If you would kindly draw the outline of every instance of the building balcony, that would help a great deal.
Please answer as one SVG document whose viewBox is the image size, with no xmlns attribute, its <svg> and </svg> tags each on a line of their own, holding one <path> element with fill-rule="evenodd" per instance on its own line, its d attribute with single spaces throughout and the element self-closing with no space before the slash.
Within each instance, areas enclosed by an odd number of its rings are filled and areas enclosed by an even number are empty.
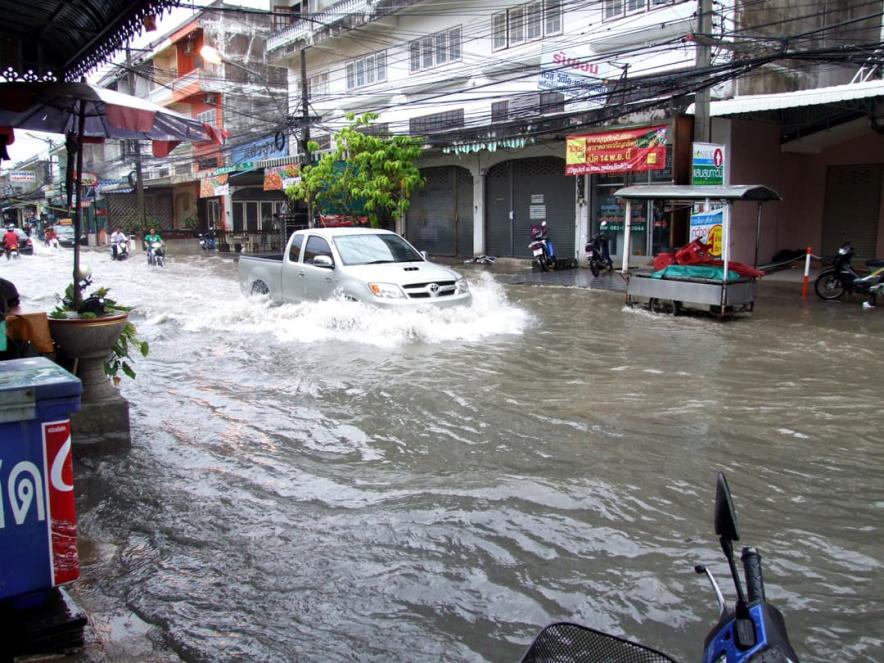
<svg viewBox="0 0 884 663">
<path fill-rule="evenodd" d="M 219 83 L 211 73 L 198 69 L 194 69 L 186 74 L 174 79 L 151 90 L 149 100 L 154 103 L 164 106 L 178 102 L 195 94 L 202 93 L 219 92 Z"/>
<path fill-rule="evenodd" d="M 271 60 L 283 59 L 303 45 L 315 44 L 339 32 L 347 30 L 401 11 L 430 0 L 341 0 L 324 11 L 310 15 L 309 19 L 300 19 L 271 35 L 266 44 L 266 50 Z"/>
</svg>

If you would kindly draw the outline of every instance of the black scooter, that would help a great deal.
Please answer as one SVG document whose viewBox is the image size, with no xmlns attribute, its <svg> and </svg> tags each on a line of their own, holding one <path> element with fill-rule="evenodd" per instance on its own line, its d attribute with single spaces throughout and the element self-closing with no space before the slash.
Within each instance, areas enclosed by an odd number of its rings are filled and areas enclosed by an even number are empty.
<svg viewBox="0 0 884 663">
<path fill-rule="evenodd" d="M 836 300 L 841 298 L 845 293 L 869 295 L 871 305 L 875 304 L 876 286 L 884 282 L 884 258 L 878 258 L 866 261 L 866 265 L 871 271 L 867 274 L 861 274 L 852 267 L 851 261 L 855 254 L 851 242 L 846 242 L 839 249 L 832 266 L 822 271 L 815 281 L 815 291 L 818 297 L 824 300 Z"/>
<path fill-rule="evenodd" d="M 702 663 L 797 663 L 798 659 L 789 641 L 783 616 L 765 597 L 760 553 L 754 548 L 744 547 L 741 553 L 745 591 L 734 557 L 733 543 L 741 538 L 730 491 L 724 473 L 718 473 L 714 517 L 714 529 L 729 566 L 737 597 L 733 608 L 729 608 L 714 578 L 703 565 L 694 566 L 695 572 L 706 576 L 710 580 L 718 602 L 719 617 L 704 640 Z M 522 658 L 522 663 L 569 661 L 617 663 L 669 663 L 674 660 L 664 653 L 625 639 L 573 623 L 561 622 L 544 627 Z"/>
<path fill-rule="evenodd" d="M 597 277 L 602 269 L 609 271 L 613 271 L 613 264 L 609 250 L 609 243 L 607 235 L 603 233 L 597 233 L 591 238 L 590 242 L 585 245 L 585 249 L 589 266 L 592 272 L 593 276 Z"/>
</svg>

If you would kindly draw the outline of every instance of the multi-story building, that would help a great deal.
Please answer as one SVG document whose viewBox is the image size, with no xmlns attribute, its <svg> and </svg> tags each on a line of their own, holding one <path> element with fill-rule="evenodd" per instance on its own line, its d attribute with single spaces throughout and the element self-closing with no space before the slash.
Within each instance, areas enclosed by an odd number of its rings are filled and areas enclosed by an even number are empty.
<svg viewBox="0 0 884 663">
<path fill-rule="evenodd" d="M 247 244 L 249 235 L 269 238 L 285 196 L 281 191 L 264 191 L 262 178 L 252 177 L 236 183 L 236 178 L 261 168 L 264 160 L 286 157 L 286 78 L 284 70 L 266 65 L 264 42 L 270 31 L 270 14 L 217 2 L 205 8 L 148 47 L 130 52 L 126 60 L 118 63 L 103 77 L 101 84 L 202 120 L 224 136 L 224 143 L 182 144 L 166 155 L 151 155 L 149 144 L 137 145 L 132 141 L 114 141 L 87 149 L 85 157 L 99 175 L 99 189 L 106 199 L 110 223 L 140 227 L 136 186 L 136 161 L 141 161 L 146 223 L 168 234 L 212 228 L 224 234 L 229 243 Z"/>
<path fill-rule="evenodd" d="M 290 88 L 299 90 L 306 82 L 310 113 L 322 118 L 311 125 L 311 134 L 325 144 L 348 112 L 376 111 L 380 116 L 374 131 L 424 136 L 426 148 L 420 163 L 426 181 L 398 229 L 419 247 L 435 254 L 528 257 L 528 226 L 546 220 L 560 256 L 580 258 L 585 240 L 600 228 L 608 231 L 616 258 L 623 252 L 623 206 L 611 194 L 622 184 L 654 181 L 689 183 L 693 121 L 687 111 L 696 89 L 713 83 L 713 99 L 728 99 L 742 93 L 779 91 L 787 78 L 793 88 L 835 84 L 859 69 L 856 58 L 870 42 L 880 41 L 880 13 L 875 39 L 869 39 L 868 21 L 858 30 L 855 6 L 848 2 L 774 0 L 764 3 L 714 3 L 711 32 L 697 35 L 698 0 L 509 1 L 490 4 L 468 0 L 440 3 L 417 0 L 271 0 L 275 30 L 266 43 L 271 63 L 288 67 Z M 771 154 L 780 151 L 780 127 L 731 117 L 713 102 L 712 140 L 726 146 L 730 182 L 771 184 L 787 198 L 764 229 L 762 256 L 803 243 L 822 245 L 820 226 L 793 236 L 782 232 L 808 197 L 790 195 L 800 186 L 801 168 L 826 171 L 828 161 L 793 165 L 785 154 L 776 156 L 781 165 L 772 168 Z M 666 161 L 660 169 L 565 175 L 567 136 L 630 127 L 665 127 Z M 633 210 L 630 258 L 639 261 L 665 248 L 687 242 L 689 230 L 686 216 L 651 203 Z M 734 257 L 752 261 L 755 216 L 751 223 L 736 219 Z M 806 53 L 823 48 L 827 42 L 841 42 L 841 54 L 829 53 L 827 63 L 808 61 Z M 879 135 L 868 130 L 863 160 L 882 161 Z M 713 46 L 712 67 L 696 68 L 697 44 Z M 292 94 L 291 113 L 301 116 L 300 93 Z M 782 47 L 778 54 L 763 40 L 776 34 Z M 843 93 L 823 104 L 829 117 Z M 877 244 L 884 253 L 884 236 L 875 217 Z M 878 92 L 863 95 L 863 103 L 879 98 Z M 815 20 L 813 40 L 806 34 Z"/>
</svg>

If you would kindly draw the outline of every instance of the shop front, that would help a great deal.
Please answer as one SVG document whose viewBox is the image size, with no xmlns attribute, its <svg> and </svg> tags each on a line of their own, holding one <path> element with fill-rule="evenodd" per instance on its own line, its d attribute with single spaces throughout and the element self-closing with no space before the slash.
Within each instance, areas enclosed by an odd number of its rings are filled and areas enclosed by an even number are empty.
<svg viewBox="0 0 884 663">
<path fill-rule="evenodd" d="M 671 123 L 568 136 L 566 143 L 566 174 L 586 177 L 589 204 L 588 239 L 599 233 L 607 235 L 611 255 L 615 262 L 622 260 L 625 245 L 626 203 L 614 195 L 617 190 L 631 185 L 687 183 L 689 176 L 690 154 L 690 118 L 675 118 Z M 632 205 L 630 215 L 631 234 L 629 259 L 641 260 L 686 243 L 690 208 L 683 206 L 676 206 L 657 200 L 643 200 Z"/>
<path fill-rule="evenodd" d="M 414 193 L 407 213 L 406 224 L 406 237 L 416 247 L 433 255 L 456 256 L 473 256 L 473 177 L 467 168 L 456 166 L 422 168 L 421 174 L 427 184 Z"/>
<path fill-rule="evenodd" d="M 558 257 L 576 257 L 575 222 L 575 181 L 564 174 L 565 161 L 556 157 L 537 157 L 504 161 L 489 168 L 486 177 L 486 228 L 485 247 L 487 253 L 500 257 L 530 258 L 530 225 L 546 222 Z"/>
</svg>

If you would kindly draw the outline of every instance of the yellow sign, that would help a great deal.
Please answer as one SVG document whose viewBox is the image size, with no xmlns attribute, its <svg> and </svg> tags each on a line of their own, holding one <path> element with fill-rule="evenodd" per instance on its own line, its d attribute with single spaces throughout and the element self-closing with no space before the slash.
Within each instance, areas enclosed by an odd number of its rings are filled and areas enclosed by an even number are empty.
<svg viewBox="0 0 884 663">
<path fill-rule="evenodd" d="M 586 138 L 568 138 L 566 144 L 566 165 L 575 164 L 583 164 L 586 159 Z"/>
<path fill-rule="evenodd" d="M 722 256 L 723 225 L 718 224 L 709 229 L 706 242 L 710 247 L 709 253 L 717 257 Z"/>
</svg>

